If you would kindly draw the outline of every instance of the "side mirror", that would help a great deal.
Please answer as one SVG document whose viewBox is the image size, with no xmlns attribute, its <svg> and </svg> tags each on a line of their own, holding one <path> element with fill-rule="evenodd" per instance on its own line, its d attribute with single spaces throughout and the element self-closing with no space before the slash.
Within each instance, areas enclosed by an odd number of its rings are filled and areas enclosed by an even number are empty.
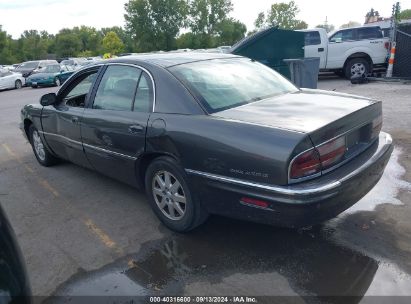
<svg viewBox="0 0 411 304">
<path fill-rule="evenodd" d="M 47 106 L 55 104 L 56 100 L 57 100 L 56 95 L 55 93 L 50 93 L 43 95 L 40 99 L 40 104 L 43 106 Z"/>
</svg>

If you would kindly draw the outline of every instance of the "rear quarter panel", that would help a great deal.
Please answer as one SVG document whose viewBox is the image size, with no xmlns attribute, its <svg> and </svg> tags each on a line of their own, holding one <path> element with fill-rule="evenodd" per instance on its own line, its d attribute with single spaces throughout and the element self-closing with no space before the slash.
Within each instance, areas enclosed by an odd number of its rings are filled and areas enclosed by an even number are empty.
<svg viewBox="0 0 411 304">
<path fill-rule="evenodd" d="M 151 153 L 166 153 L 173 156 L 180 161 L 183 168 L 256 182 L 281 185 L 288 183 L 288 161 L 293 153 L 313 147 L 306 134 L 273 128 L 227 120 L 205 115 L 186 115 L 154 113 L 150 118 L 148 127 L 146 152 Z"/>
</svg>

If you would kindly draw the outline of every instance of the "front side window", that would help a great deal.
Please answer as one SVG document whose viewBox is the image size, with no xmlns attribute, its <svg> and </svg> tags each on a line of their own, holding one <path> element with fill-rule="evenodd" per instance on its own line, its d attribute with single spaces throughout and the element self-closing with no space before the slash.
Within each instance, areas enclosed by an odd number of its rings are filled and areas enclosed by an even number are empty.
<svg viewBox="0 0 411 304">
<path fill-rule="evenodd" d="M 127 111 L 131 111 L 134 101 L 137 85 L 142 72 L 140 69 L 130 66 L 112 65 L 107 68 L 102 78 L 97 91 L 93 105 L 94 109 L 110 110 Z"/>
<path fill-rule="evenodd" d="M 63 92 L 61 97 L 63 101 L 67 106 L 76 107 L 84 107 L 86 98 L 93 84 L 98 71 L 96 70 L 84 74 L 78 77 L 75 81 L 73 86 L 69 87 L 67 91 Z"/>
<path fill-rule="evenodd" d="M 201 61 L 192 63 L 184 64 L 172 67 L 169 70 L 186 85 L 203 105 L 209 113 L 212 113 L 239 106 L 270 97 L 298 91 L 298 89 L 287 80 L 273 70 L 264 65 L 248 59 L 231 58 L 229 59 L 221 59 Z"/>
</svg>

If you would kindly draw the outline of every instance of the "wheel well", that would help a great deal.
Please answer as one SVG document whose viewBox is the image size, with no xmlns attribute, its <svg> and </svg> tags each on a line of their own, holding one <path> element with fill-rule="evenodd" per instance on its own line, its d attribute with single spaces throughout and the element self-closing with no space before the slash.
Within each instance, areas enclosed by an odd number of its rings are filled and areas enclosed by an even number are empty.
<svg viewBox="0 0 411 304">
<path fill-rule="evenodd" d="M 31 120 L 26 118 L 25 120 L 24 118 L 24 128 L 27 138 L 28 140 L 29 138 L 29 129 L 32 124 L 32 121 Z"/>
<path fill-rule="evenodd" d="M 166 153 L 150 153 L 142 156 L 142 158 L 138 161 L 137 166 L 137 180 L 142 189 L 146 188 L 145 187 L 145 177 L 146 171 L 149 165 L 157 158 L 164 156 L 170 157 L 174 159 L 176 159 L 174 156 Z"/>
<path fill-rule="evenodd" d="M 347 58 L 344 64 L 344 68 L 345 70 L 346 66 L 351 59 L 356 58 L 364 58 L 369 64 L 371 69 L 372 69 L 373 63 L 371 58 L 367 53 L 359 52 L 351 55 Z"/>
</svg>

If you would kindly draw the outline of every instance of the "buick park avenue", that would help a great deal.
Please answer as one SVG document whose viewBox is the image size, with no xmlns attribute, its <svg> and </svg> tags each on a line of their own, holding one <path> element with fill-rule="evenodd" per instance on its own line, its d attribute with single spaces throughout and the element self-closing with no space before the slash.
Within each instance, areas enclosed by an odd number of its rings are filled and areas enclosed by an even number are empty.
<svg viewBox="0 0 411 304">
<path fill-rule="evenodd" d="M 392 140 L 389 134 L 382 132 L 382 105 L 380 101 L 355 96 L 324 91 L 299 89 L 270 68 L 247 58 L 225 54 L 193 53 L 166 53 L 124 57 L 85 67 L 71 76 L 57 92 L 44 95 L 38 104 L 26 105 L 21 112 L 21 129 L 32 145 L 35 157 L 42 166 L 50 166 L 64 160 L 96 171 L 144 190 L 155 213 L 166 226 L 175 231 L 189 231 L 204 222 L 209 214 L 216 214 L 269 224 L 291 227 L 314 225 L 335 217 L 354 204 L 375 186 L 382 175 L 393 149 Z"/>
</svg>

